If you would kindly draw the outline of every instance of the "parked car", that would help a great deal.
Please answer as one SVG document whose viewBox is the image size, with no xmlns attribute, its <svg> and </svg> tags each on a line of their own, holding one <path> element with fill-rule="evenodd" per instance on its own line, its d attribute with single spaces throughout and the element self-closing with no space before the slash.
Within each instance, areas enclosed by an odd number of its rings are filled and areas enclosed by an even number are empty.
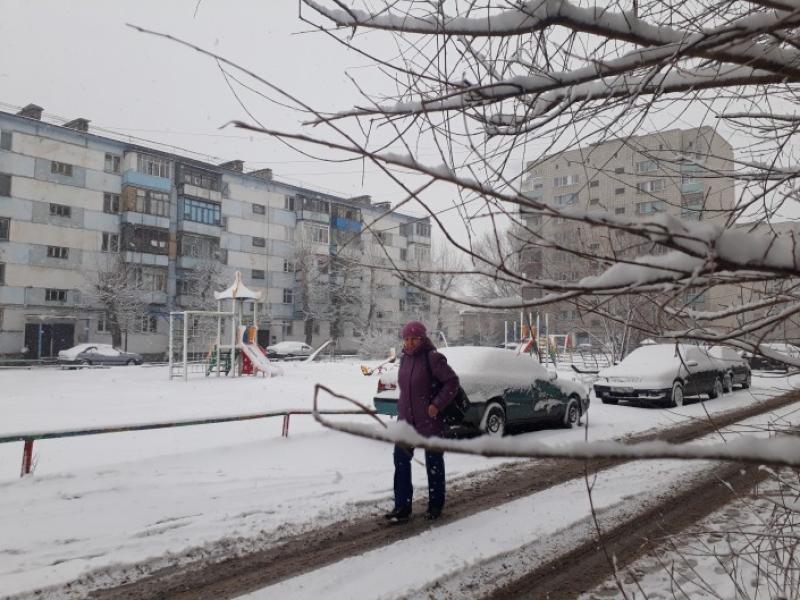
<svg viewBox="0 0 800 600">
<path fill-rule="evenodd" d="M 718 345 L 708 348 L 708 355 L 717 361 L 724 373 L 723 380 L 723 387 L 726 392 L 732 391 L 734 385 L 739 385 L 743 389 L 748 389 L 751 385 L 751 369 L 748 361 L 741 356 L 733 347 Z"/>
<path fill-rule="evenodd" d="M 725 370 L 703 350 L 697 346 L 668 344 L 652 344 L 638 347 L 616 365 L 600 370 L 594 388 L 596 396 L 605 404 L 617 404 L 620 400 L 657 402 L 670 406 L 682 406 L 685 397 L 706 394 L 712 399 L 724 394 L 723 382 Z"/>
<path fill-rule="evenodd" d="M 449 426 L 445 434 L 449 437 L 485 434 L 501 436 L 511 427 L 546 424 L 572 427 L 577 426 L 589 407 L 589 389 L 581 383 L 558 378 L 556 374 L 546 371 L 535 358 L 527 354 L 516 354 L 500 348 L 462 346 L 439 349 L 459 377 L 460 383 L 470 403 L 462 423 Z M 381 375 L 373 402 L 378 413 L 396 416 L 399 393 L 397 386 L 397 369 Z"/>
<path fill-rule="evenodd" d="M 143 361 L 142 357 L 139 353 L 126 352 L 114 347 L 109 344 L 87 343 L 83 343 L 58 353 L 58 362 L 63 365 L 141 365 Z"/>
<path fill-rule="evenodd" d="M 266 347 L 268 358 L 287 358 L 308 356 L 313 352 L 313 348 L 309 345 L 302 342 L 294 341 L 285 341 Z"/>
<path fill-rule="evenodd" d="M 749 363 L 750 368 L 754 370 L 785 371 L 789 369 L 789 365 L 781 360 L 760 354 L 754 354 L 746 352 L 742 355 Z M 760 345 L 765 351 L 778 353 L 796 359 L 800 359 L 800 348 L 791 344 L 783 343 L 765 343 Z"/>
</svg>

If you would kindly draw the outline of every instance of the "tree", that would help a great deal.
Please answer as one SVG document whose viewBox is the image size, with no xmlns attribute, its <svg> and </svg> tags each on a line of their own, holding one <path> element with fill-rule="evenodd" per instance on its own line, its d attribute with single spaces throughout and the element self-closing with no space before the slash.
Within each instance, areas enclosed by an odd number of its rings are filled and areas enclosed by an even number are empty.
<svg viewBox="0 0 800 600">
<path fill-rule="evenodd" d="M 123 347 L 123 332 L 127 332 L 133 328 L 135 323 L 148 313 L 148 304 L 145 291 L 137 277 L 133 266 L 122 259 L 118 254 L 105 256 L 97 271 L 90 272 L 86 278 L 87 293 L 90 297 L 94 298 L 104 312 L 112 338 L 112 345 L 116 347 Z"/>
</svg>

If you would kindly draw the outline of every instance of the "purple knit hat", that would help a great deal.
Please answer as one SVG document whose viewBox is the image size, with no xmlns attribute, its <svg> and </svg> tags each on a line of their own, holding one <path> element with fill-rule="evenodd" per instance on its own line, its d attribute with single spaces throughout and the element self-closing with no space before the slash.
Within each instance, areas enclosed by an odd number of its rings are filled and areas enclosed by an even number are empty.
<svg viewBox="0 0 800 600">
<path fill-rule="evenodd" d="M 419 321 L 410 321 L 402 328 L 401 335 L 402 338 L 411 337 L 426 337 L 427 333 L 425 325 Z"/>
</svg>

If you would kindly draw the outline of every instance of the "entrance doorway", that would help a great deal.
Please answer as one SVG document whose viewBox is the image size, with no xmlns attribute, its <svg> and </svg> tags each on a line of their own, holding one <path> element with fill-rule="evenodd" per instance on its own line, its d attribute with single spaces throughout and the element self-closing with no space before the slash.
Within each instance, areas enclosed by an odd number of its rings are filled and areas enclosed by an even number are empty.
<svg viewBox="0 0 800 600">
<path fill-rule="evenodd" d="M 25 328 L 25 346 L 27 350 L 25 354 L 26 358 L 44 358 L 57 356 L 60 351 L 74 346 L 74 324 L 26 323 Z"/>
<path fill-rule="evenodd" d="M 265 329 L 259 329 L 257 333 L 257 342 L 260 347 L 265 348 L 270 345 L 270 333 L 269 329 L 263 330 Z"/>
</svg>

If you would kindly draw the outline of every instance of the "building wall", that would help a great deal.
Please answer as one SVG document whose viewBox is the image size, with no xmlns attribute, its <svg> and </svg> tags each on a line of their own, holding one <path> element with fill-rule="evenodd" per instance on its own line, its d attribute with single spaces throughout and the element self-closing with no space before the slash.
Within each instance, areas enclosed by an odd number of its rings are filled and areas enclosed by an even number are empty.
<svg viewBox="0 0 800 600">
<path fill-rule="evenodd" d="M 697 129 L 681 130 L 677 129 L 655 134 L 610 141 L 547 157 L 542 161 L 527 164 L 523 191 L 528 197 L 561 207 L 573 207 L 637 219 L 660 213 L 670 214 L 686 219 L 720 221 L 728 216 L 718 210 L 732 208 L 736 202 L 733 179 L 718 174 L 732 171 L 733 148 L 709 127 Z M 584 252 L 589 255 L 619 255 L 628 258 L 649 254 L 660 250 L 624 234 L 546 216 L 534 210 L 522 210 L 521 216 L 529 227 L 545 240 Z M 535 278 L 574 281 L 599 272 L 603 267 L 597 260 L 576 258 L 574 254 L 545 247 L 533 238 L 523 257 L 523 271 Z M 576 333 L 586 341 L 605 338 L 607 334 L 606 326 L 598 316 L 582 314 L 573 304 L 548 305 L 552 332 L 560 334 Z M 708 310 L 720 304 L 723 291 L 717 290 L 692 299 L 693 307 L 698 310 Z M 536 297 L 541 291 L 528 286 L 523 292 L 526 298 Z M 655 308 L 642 305 L 636 310 L 651 311 Z"/>
<path fill-rule="evenodd" d="M 314 245 L 321 257 L 334 253 L 339 231 L 358 233 L 363 226 L 362 218 L 350 220 L 333 215 L 358 210 L 365 223 L 386 211 L 362 199 L 346 199 L 279 182 L 262 173 L 254 174 L 214 165 L 0 111 L 0 131 L 11 134 L 11 148 L 0 148 L 0 176 L 11 176 L 11 195 L 0 197 L 0 219 L 8 219 L 8 240 L 0 239 L 0 355 L 17 355 L 27 346 L 27 356 L 38 353 L 25 338 L 32 328 L 70 326 L 68 346 L 85 341 L 110 342 L 109 332 L 98 330 L 105 314 L 91 292 L 91 281 L 120 261 L 156 287 L 145 294 L 148 315 L 155 319 L 156 331 L 127 331 L 127 349 L 156 357 L 167 349 L 169 311 L 214 306 L 190 292 L 189 284 L 207 269 L 212 270 L 221 290 L 241 271 L 245 284 L 263 293 L 259 308 L 259 327 L 270 332 L 270 341 L 305 339 L 303 319 L 296 302 L 285 302 L 287 289 L 297 297 L 297 274 L 286 266 L 296 254 L 297 241 L 311 225 L 328 228 L 331 242 Z M 405 317 L 406 286 L 383 270 L 375 320 L 350 329 L 341 345 L 356 348 L 366 328 L 391 329 Z M 400 226 L 421 220 L 390 212 L 374 227 L 391 235 L 386 247 L 393 260 L 401 267 L 426 256 L 424 249 L 414 253 L 413 248 L 430 248 L 429 223 L 427 236 L 413 234 L 408 239 L 399 233 Z M 305 197 L 339 208 L 320 213 L 292 206 Z M 329 335 L 328 323 L 317 323 L 311 343 L 320 345 Z M 62 297 L 46 290 L 64 290 Z M 104 240 L 116 249 L 103 248 Z M 412 248 L 411 257 L 400 256 Z"/>
</svg>

